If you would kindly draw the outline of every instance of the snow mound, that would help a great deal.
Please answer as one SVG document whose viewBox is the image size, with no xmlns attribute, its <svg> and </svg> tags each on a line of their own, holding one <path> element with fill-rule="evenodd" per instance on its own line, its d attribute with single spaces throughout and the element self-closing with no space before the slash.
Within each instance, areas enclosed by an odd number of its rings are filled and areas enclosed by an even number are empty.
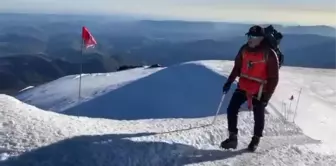
<svg viewBox="0 0 336 166">
<path fill-rule="evenodd" d="M 184 63 L 184 64 L 173 66 L 156 72 L 136 80 L 124 86 L 112 90 L 99 96 L 68 109 L 62 112 L 69 115 L 85 116 L 97 118 L 107 118 L 125 120 L 167 118 L 192 118 L 210 116 L 215 113 L 222 94 L 221 87 L 226 80 L 223 76 L 214 71 L 202 64 L 198 63 Z M 222 105 L 226 106 L 230 98 L 230 93 Z"/>
<path fill-rule="evenodd" d="M 79 75 L 73 75 L 67 76 L 45 84 L 38 86 L 28 91 L 24 91 L 15 97 L 26 103 L 31 104 L 39 108 L 56 112 L 61 112 L 71 107 L 96 97 L 109 91 L 118 88 L 127 84 L 133 81 L 146 76 L 163 68 L 155 68 L 149 69 L 141 68 L 137 68 L 118 72 L 106 73 L 82 74 L 81 101 L 78 100 L 79 82 Z"/>
<path fill-rule="evenodd" d="M 227 137 L 226 127 L 226 114 L 221 115 L 215 125 L 207 125 L 212 121 L 212 117 L 202 118 L 184 119 L 145 120 L 123 121 L 69 116 L 53 112 L 48 112 L 26 104 L 6 95 L 0 95 L 0 122 L 3 134 L 0 140 L 0 156 L 6 156 L 0 164 L 6 166 L 32 165 L 36 166 L 43 165 L 53 166 L 66 165 L 97 166 L 120 165 L 310 165 L 322 165 L 331 166 L 336 163 L 336 155 L 332 153 L 322 153 L 315 150 L 320 148 L 319 142 L 303 135 L 299 128 L 292 123 L 288 123 L 280 118 L 269 114 L 266 117 L 265 136 L 262 140 L 258 151 L 254 153 L 248 153 L 242 149 L 248 145 L 253 129 L 253 118 L 249 112 L 241 112 L 239 119 L 239 148 L 234 151 L 225 151 L 218 148 L 219 143 Z"/>
</svg>

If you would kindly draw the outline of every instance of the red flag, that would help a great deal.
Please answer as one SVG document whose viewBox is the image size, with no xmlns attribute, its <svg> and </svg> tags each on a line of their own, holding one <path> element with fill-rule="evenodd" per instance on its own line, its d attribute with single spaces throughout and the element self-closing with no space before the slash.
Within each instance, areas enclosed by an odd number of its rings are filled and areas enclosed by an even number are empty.
<svg viewBox="0 0 336 166">
<path fill-rule="evenodd" d="M 95 46 L 97 43 L 93 36 L 92 35 L 89 31 L 85 26 L 83 26 L 82 31 L 82 38 L 84 42 L 85 48 L 87 48 Z"/>
</svg>

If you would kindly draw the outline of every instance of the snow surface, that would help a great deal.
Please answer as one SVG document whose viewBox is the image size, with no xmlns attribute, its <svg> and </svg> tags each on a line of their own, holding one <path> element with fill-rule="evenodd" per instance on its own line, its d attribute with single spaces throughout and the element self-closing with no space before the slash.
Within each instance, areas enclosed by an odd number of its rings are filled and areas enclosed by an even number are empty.
<svg viewBox="0 0 336 166">
<path fill-rule="evenodd" d="M 125 121 L 69 116 L 53 112 L 41 110 L 33 106 L 28 105 L 6 95 L 0 95 L 0 115 L 3 135 L 0 141 L 0 155 L 11 156 L 4 161 L 0 161 L 0 165 L 11 166 L 32 165 L 36 166 L 43 165 L 53 166 L 66 165 L 97 166 L 120 165 L 284 165 L 328 165 L 333 166 L 336 162 L 336 155 L 332 153 L 326 153 L 317 141 L 303 135 L 299 128 L 292 124 L 287 122 L 280 118 L 269 114 L 266 118 L 265 136 L 262 140 L 259 151 L 253 153 L 249 153 L 243 150 L 248 144 L 253 126 L 253 121 L 250 112 L 241 112 L 239 119 L 240 138 L 239 143 L 239 149 L 234 151 L 225 151 L 218 148 L 219 143 L 227 137 L 226 126 L 226 115 L 221 115 L 215 125 L 206 125 L 212 122 L 212 117 L 185 119 L 171 119 L 133 120 Z"/>
<path fill-rule="evenodd" d="M 167 68 L 156 68 L 152 69 L 142 68 L 113 73 L 103 74 L 88 74 L 83 77 L 82 101 L 78 101 L 78 76 L 68 76 L 44 85 L 32 89 L 28 92 L 18 95 L 17 98 L 25 102 L 36 106 L 42 109 L 65 113 L 71 115 L 127 120 L 161 118 L 194 118 L 208 116 L 212 116 L 216 108 L 220 98 L 221 92 L 221 87 L 232 68 L 232 62 L 228 61 L 197 61 L 182 64 Z M 331 146 L 336 149 L 336 98 L 336 70 L 289 67 L 281 67 L 279 84 L 268 108 L 268 112 L 284 117 L 287 120 L 292 122 L 296 111 L 295 123 L 299 125 L 307 135 L 316 139 L 322 140 Z M 232 90 L 225 99 L 221 113 L 225 113 L 227 104 L 236 85 L 232 85 Z M 300 87 L 303 91 L 300 95 L 299 106 L 297 103 Z M 293 94 L 294 100 L 290 101 L 289 99 Z"/>
<path fill-rule="evenodd" d="M 165 68 L 148 69 L 142 68 L 107 74 L 93 74 L 83 76 L 82 100 L 78 102 L 78 76 L 69 76 L 29 90 L 17 96 L 20 100 L 43 109 L 38 109 L 7 96 L 0 96 L 0 118 L 5 138 L 0 139 L 0 153 L 5 165 L 18 165 L 28 162 L 36 164 L 67 165 L 215 165 L 336 165 L 335 145 L 336 135 L 335 70 L 310 69 L 287 67 L 281 68 L 281 76 L 278 88 L 268 107 L 264 137 L 261 142 L 261 149 L 256 153 L 246 153 L 241 150 L 229 152 L 218 149 L 218 144 L 227 137 L 226 109 L 231 93 L 225 99 L 224 104 L 216 124 L 201 127 L 197 127 L 211 122 L 221 96 L 221 88 L 232 68 L 232 62 L 226 61 L 196 61 Z M 251 112 L 241 112 L 238 121 L 240 149 L 246 146 L 250 139 L 253 126 L 253 118 Z M 295 123 L 291 123 L 298 98 L 298 91 L 302 87 Z M 14 160 L 4 160 L 13 155 L 20 155 Z M 293 95 L 294 99 L 291 103 L 289 98 Z M 284 102 L 288 111 L 285 113 Z"/>
<path fill-rule="evenodd" d="M 280 85 L 275 95 L 271 101 L 274 107 L 281 108 L 282 102 L 285 102 L 287 109 L 289 109 L 287 117 L 289 121 L 295 120 L 295 123 L 301 127 L 306 134 L 316 139 L 320 139 L 334 149 L 336 149 L 336 74 L 336 70 L 322 69 L 296 68 L 283 68 L 281 72 Z M 288 99 L 293 95 L 294 99 L 292 102 Z M 284 109 L 282 109 L 282 115 L 286 115 Z M 297 109 L 297 113 L 294 120 L 295 109 Z M 299 98 L 299 104 L 297 107 L 297 101 Z M 302 90 L 300 95 L 300 89 Z"/>
</svg>

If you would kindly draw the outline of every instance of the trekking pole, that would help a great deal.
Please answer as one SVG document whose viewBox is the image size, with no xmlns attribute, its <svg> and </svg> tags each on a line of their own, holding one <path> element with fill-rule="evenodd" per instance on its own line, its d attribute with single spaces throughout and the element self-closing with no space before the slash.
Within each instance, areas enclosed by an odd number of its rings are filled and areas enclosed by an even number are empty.
<svg viewBox="0 0 336 166">
<path fill-rule="evenodd" d="M 223 102 L 226 94 L 225 93 L 223 94 L 218 107 L 217 110 L 217 111 L 213 120 L 211 124 L 212 126 L 214 124 L 218 114 L 221 108 Z"/>
</svg>

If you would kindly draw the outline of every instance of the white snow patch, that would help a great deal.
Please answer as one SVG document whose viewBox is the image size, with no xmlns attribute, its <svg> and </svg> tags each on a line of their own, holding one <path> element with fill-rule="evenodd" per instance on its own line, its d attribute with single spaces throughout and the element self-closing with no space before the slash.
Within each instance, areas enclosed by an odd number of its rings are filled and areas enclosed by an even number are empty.
<svg viewBox="0 0 336 166">
<path fill-rule="evenodd" d="M 28 90 L 34 88 L 34 86 L 29 86 L 19 91 L 20 93 Z"/>
<path fill-rule="evenodd" d="M 7 159 L 11 156 L 7 153 L 0 153 L 0 161 L 8 160 Z"/>
</svg>

